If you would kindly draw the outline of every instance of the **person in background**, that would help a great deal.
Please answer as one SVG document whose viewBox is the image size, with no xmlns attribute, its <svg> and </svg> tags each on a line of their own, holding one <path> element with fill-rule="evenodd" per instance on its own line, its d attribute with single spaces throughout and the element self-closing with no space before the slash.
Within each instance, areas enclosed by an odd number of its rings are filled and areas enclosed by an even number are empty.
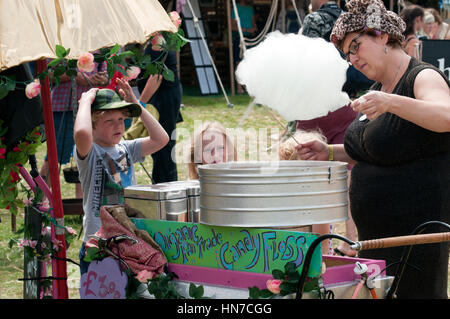
<svg viewBox="0 0 450 319">
<path fill-rule="evenodd" d="M 177 181 L 178 177 L 176 162 L 174 157 L 175 152 L 172 152 L 176 143 L 176 137 L 172 136 L 176 128 L 177 123 L 182 121 L 180 109 L 182 94 L 181 83 L 178 76 L 178 69 L 176 51 L 169 51 L 166 59 L 164 62 L 168 69 L 172 71 L 174 76 L 173 81 L 167 80 L 161 75 L 152 75 L 147 78 L 138 78 L 136 82 L 140 95 L 140 101 L 143 105 L 148 104 L 152 104 L 159 114 L 159 122 L 171 139 L 162 149 L 152 155 L 153 162 L 152 177 L 155 183 L 159 183 Z M 149 55 L 152 61 L 156 60 L 161 56 L 162 52 L 153 50 L 149 44 L 143 54 Z"/>
<path fill-rule="evenodd" d="M 69 163 L 75 144 L 73 136 L 74 120 L 79 100 L 82 94 L 93 87 L 106 86 L 109 82 L 108 77 L 104 69 L 106 64 L 95 64 L 93 71 L 87 73 L 78 71 L 77 76 L 73 79 L 65 75 L 60 76 L 60 83 L 51 89 L 51 94 L 52 108 L 54 121 L 55 135 L 57 146 L 58 164 L 63 165 Z M 42 166 L 39 173 L 50 186 L 48 156 L 46 155 Z M 75 198 L 82 198 L 81 183 L 75 183 Z"/>
<path fill-rule="evenodd" d="M 223 125 L 217 122 L 203 122 L 200 128 L 197 129 L 192 138 L 191 141 L 189 156 L 187 160 L 188 164 L 189 179 L 198 179 L 198 165 L 211 164 L 234 161 L 237 161 L 237 152 L 234 140 L 231 136 L 227 134 L 226 130 Z"/>
<path fill-rule="evenodd" d="M 446 39 L 450 39 L 450 34 L 449 30 L 450 28 L 448 23 L 444 22 L 441 16 L 437 10 L 433 8 L 428 8 L 424 10 L 432 14 L 434 18 L 434 22 L 432 24 L 431 29 L 431 35 L 430 39 L 438 39 L 442 40 Z"/>
<path fill-rule="evenodd" d="M 295 9 L 294 5 L 292 1 L 286 2 L 285 19 L 285 33 L 297 33 L 300 29 L 301 23 L 299 20 L 303 21 L 305 17 L 305 13 L 303 9 L 300 5 L 303 1 L 294 0 L 296 1 L 296 7 Z M 282 31 L 283 31 L 282 24 L 283 21 L 282 16 L 281 10 L 277 20 L 277 24 L 276 29 Z M 298 16 L 296 10 L 297 8 Z"/>
<path fill-rule="evenodd" d="M 428 39 L 431 39 L 432 37 L 433 28 L 435 24 L 435 19 L 433 15 L 429 12 L 425 10 L 424 19 L 424 27 L 423 29 Z"/>
<path fill-rule="evenodd" d="M 85 244 L 99 229 L 101 225 L 100 216 L 100 207 L 104 205 L 118 205 L 124 203 L 124 188 L 137 183 L 133 163 L 144 161 L 146 156 L 157 151 L 169 142 L 169 137 L 157 120 L 140 105 L 127 81 L 122 79 L 117 79 L 120 94 L 124 97 L 124 102 L 116 92 L 109 89 L 103 89 L 93 88 L 82 94 L 74 127 L 74 137 L 76 145 L 75 157 L 83 191 L 83 209 L 85 213 L 83 219 L 84 236 L 79 256 L 81 275 L 87 271 L 89 263 L 84 261 L 85 253 Z M 128 117 L 140 117 L 151 137 L 140 138 L 132 140 L 122 140 L 125 128 L 124 120 Z"/>
<path fill-rule="evenodd" d="M 349 193 L 352 216 L 358 230 L 358 241 L 409 235 L 421 224 L 431 221 L 450 223 L 450 81 L 439 69 L 406 54 L 402 48 L 406 24 L 399 16 L 385 8 L 382 0 L 352 0 L 347 3 L 349 11 L 339 17 L 332 31 L 331 40 L 345 55 L 350 62 L 368 77 L 376 81 L 369 92 L 351 103 L 351 108 L 366 115 L 367 119 L 356 118 L 347 130 L 343 144 L 331 145 L 316 141 L 299 145 L 297 149 L 299 156 L 306 160 L 325 160 L 332 152 L 334 160 L 353 163 Z M 415 245 L 410 255 L 396 294 L 397 298 L 408 298 L 447 299 L 447 291 L 449 244 L 445 243 Z M 388 267 L 400 261 L 405 247 L 389 248 L 359 251 L 358 257 L 385 260 Z M 448 231 L 434 225 L 426 228 L 423 233 Z M 372 24 L 374 10 L 381 16 L 378 24 Z M 387 268 L 387 275 L 396 275 L 396 266 Z"/>
<path fill-rule="evenodd" d="M 257 29 L 255 18 L 255 13 L 250 0 L 239 0 L 236 6 L 238 13 L 240 24 L 242 31 L 244 37 L 248 37 L 252 36 L 256 33 Z M 235 15 L 234 8 L 231 8 L 231 19 L 232 39 L 233 51 L 233 58 L 236 69 L 241 59 L 240 52 L 241 54 L 241 41 L 238 30 L 238 26 L 237 21 Z M 242 86 L 237 82 L 237 94 L 243 94 L 244 92 Z"/>
<path fill-rule="evenodd" d="M 417 49 L 421 42 L 419 38 L 424 26 L 424 19 L 425 13 L 423 8 L 417 5 L 412 5 L 407 7 L 406 7 L 400 12 L 400 16 L 405 23 L 406 27 L 403 34 L 405 39 L 402 44 L 402 48 L 408 55 L 413 56 L 418 59 L 419 57 L 419 53 Z"/>
</svg>

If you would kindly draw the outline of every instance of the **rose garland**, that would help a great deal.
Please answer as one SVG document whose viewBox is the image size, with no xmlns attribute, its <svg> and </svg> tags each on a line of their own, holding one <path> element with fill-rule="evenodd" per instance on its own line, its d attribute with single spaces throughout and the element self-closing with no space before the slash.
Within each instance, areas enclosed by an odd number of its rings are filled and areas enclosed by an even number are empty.
<svg viewBox="0 0 450 319">
<path fill-rule="evenodd" d="M 26 134 L 19 143 L 8 152 L 4 141 L 7 128 L 3 128 L 3 121 L 0 119 L 0 208 L 7 209 L 13 214 L 17 214 L 19 208 L 23 208 L 24 206 L 23 198 L 19 198 L 19 194 L 25 189 L 23 188 L 19 190 L 19 185 L 20 179 L 19 172 L 19 168 L 27 163 L 31 155 L 35 154 L 37 149 L 41 144 L 41 135 L 38 127 Z"/>
<path fill-rule="evenodd" d="M 94 62 L 101 63 L 106 62 L 108 76 L 111 80 L 115 71 L 122 73 L 129 80 L 135 79 L 143 69 L 145 78 L 152 74 L 161 74 L 166 80 L 173 80 L 174 76 L 173 72 L 165 66 L 164 62 L 169 51 L 174 50 L 178 51 L 189 41 L 185 38 L 183 30 L 179 27 L 182 21 L 178 13 L 175 11 L 169 13 L 170 19 L 178 29 L 176 33 L 164 31 L 160 32 L 156 32 L 149 37 L 149 41 L 155 51 L 162 51 L 161 56 L 155 60 L 151 60 L 149 56 L 144 56 L 137 50 L 127 51 L 119 53 L 120 46 L 117 44 L 111 48 L 100 49 L 99 52 L 93 54 L 89 52 L 82 53 L 78 59 L 66 59 L 71 50 L 57 44 L 55 52 L 57 57 L 48 64 L 47 68 L 40 73 L 31 81 L 23 82 L 19 82 L 7 76 L 0 76 L 0 99 L 4 98 L 10 91 L 15 91 L 17 83 L 22 83 L 26 85 L 25 92 L 26 96 L 31 99 L 39 95 L 41 88 L 39 81 L 50 75 L 54 81 L 55 85 L 59 84 L 61 76 L 65 74 L 70 77 L 76 76 L 78 71 L 83 72 L 91 72 L 95 66 Z"/>
</svg>

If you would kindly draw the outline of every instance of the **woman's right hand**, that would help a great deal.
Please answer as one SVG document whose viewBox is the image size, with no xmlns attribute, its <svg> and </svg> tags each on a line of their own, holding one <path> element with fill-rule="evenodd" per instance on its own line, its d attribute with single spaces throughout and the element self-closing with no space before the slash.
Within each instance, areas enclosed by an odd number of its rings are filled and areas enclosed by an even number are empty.
<svg viewBox="0 0 450 319">
<path fill-rule="evenodd" d="M 299 144 L 295 147 L 298 154 L 302 160 L 315 160 L 328 161 L 329 155 L 329 149 L 328 144 L 318 140 L 314 140 L 309 142 Z"/>
</svg>

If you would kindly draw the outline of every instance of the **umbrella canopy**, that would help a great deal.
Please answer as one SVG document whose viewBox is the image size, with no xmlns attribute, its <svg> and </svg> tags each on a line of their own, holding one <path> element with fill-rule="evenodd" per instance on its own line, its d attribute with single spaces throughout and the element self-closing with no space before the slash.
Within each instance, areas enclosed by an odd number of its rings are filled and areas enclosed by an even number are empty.
<svg viewBox="0 0 450 319">
<path fill-rule="evenodd" d="M 177 29 L 160 3 L 156 0 L 134 0 L 130 1 L 90 0 L 0 0 L 0 71 L 23 63 L 37 60 L 43 58 L 56 58 L 56 44 L 71 49 L 67 58 L 76 59 L 82 52 L 91 52 L 95 50 L 117 44 L 122 45 L 129 43 L 144 43 L 153 32 L 160 31 L 177 32 Z"/>
</svg>

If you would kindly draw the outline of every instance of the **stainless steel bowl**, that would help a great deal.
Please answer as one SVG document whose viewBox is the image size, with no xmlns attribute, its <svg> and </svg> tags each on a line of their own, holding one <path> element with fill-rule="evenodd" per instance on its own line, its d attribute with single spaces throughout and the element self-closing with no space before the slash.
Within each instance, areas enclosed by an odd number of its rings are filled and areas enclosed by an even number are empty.
<svg viewBox="0 0 450 319">
<path fill-rule="evenodd" d="M 339 222 L 347 219 L 347 163 L 342 162 L 316 161 L 274 161 L 270 162 L 232 162 L 199 166 L 200 194 L 200 223 L 223 226 L 272 227 L 301 226 L 306 225 Z"/>
</svg>

